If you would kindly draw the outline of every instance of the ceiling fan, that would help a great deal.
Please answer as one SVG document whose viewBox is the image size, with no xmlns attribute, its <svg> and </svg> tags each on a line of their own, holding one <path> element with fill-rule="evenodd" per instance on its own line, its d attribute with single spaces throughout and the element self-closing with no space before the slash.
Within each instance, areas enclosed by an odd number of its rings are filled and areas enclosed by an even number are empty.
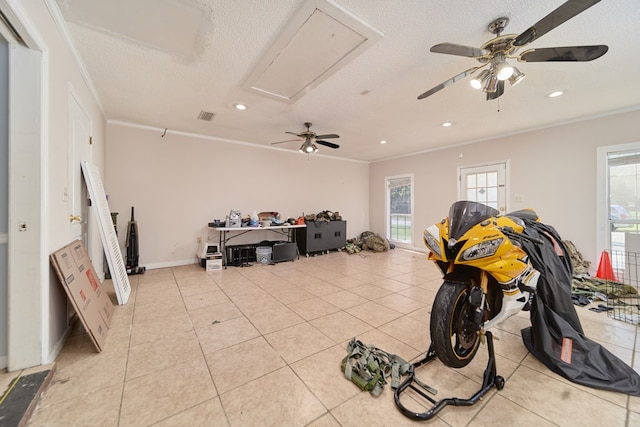
<svg viewBox="0 0 640 427">
<path fill-rule="evenodd" d="M 314 153 L 318 151 L 316 144 L 335 149 L 339 148 L 339 145 L 331 142 L 324 141 L 324 139 L 340 138 L 338 134 L 329 134 L 319 135 L 309 130 L 313 123 L 307 122 L 303 124 L 306 128 L 306 131 L 300 133 L 290 132 L 284 132 L 296 136 L 300 139 L 294 139 L 276 142 L 272 143 L 272 145 L 295 141 L 302 139 L 304 142 L 298 151 L 309 154 Z"/>
<path fill-rule="evenodd" d="M 601 0 L 568 0 L 545 17 L 519 35 L 515 34 L 500 35 L 510 20 L 505 17 L 497 18 L 488 25 L 488 30 L 497 36 L 478 48 L 451 43 L 440 43 L 431 47 L 430 52 L 470 57 L 479 61 L 481 65 L 470 68 L 423 93 L 419 95 L 417 99 L 423 99 L 480 70 L 477 76 L 471 80 L 471 86 L 476 89 L 482 89 L 488 100 L 496 99 L 504 93 L 505 81 L 509 81 L 512 86 L 520 82 L 526 76 L 516 68 L 508 63 L 506 59 L 515 59 L 522 62 L 572 61 L 576 62 L 589 61 L 599 58 L 608 51 L 608 46 L 604 45 L 576 46 L 529 49 L 519 54 L 516 53 L 518 49 L 532 42 L 600 1 Z"/>
</svg>

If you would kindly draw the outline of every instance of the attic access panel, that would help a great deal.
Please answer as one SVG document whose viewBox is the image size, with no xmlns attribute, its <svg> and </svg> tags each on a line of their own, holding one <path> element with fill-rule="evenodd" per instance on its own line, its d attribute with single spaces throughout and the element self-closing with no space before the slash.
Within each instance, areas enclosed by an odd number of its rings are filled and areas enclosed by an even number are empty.
<svg viewBox="0 0 640 427">
<path fill-rule="evenodd" d="M 285 28 L 273 45 L 263 57 L 243 87 L 253 92 L 282 101 L 293 103 L 347 64 L 381 38 L 382 34 L 346 11 L 323 0 L 311 0 L 306 2 Z"/>
</svg>

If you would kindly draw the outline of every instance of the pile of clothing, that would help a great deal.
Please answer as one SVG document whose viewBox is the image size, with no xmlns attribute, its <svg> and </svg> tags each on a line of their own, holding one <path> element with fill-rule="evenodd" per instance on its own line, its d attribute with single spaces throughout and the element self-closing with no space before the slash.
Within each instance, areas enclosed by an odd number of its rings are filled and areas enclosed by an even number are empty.
<svg viewBox="0 0 640 427">
<path fill-rule="evenodd" d="M 328 211 L 330 210 L 325 210 L 315 214 L 310 214 L 304 215 L 304 220 L 308 222 L 319 221 L 323 221 L 327 222 L 334 221 L 339 221 L 343 219 L 338 212 Z"/>
<path fill-rule="evenodd" d="M 347 240 L 347 244 L 344 249 L 350 254 L 358 253 L 364 250 L 370 250 L 376 252 L 384 252 L 389 250 L 395 248 L 395 245 L 391 243 L 385 238 L 371 231 L 365 231 L 355 238 Z"/>
</svg>

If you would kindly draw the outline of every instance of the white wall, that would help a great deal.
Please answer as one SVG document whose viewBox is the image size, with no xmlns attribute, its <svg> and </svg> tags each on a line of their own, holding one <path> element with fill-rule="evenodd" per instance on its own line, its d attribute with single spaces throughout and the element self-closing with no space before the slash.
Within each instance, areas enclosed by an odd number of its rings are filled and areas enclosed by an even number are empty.
<svg viewBox="0 0 640 427">
<path fill-rule="evenodd" d="M 120 242 L 124 244 L 131 206 L 135 207 L 135 218 L 138 225 L 139 237 L 140 266 L 152 268 L 196 262 L 197 238 L 217 237 L 216 233 L 208 231 L 207 224 L 215 219 L 224 219 L 231 209 L 239 209 L 244 217 L 255 211 L 278 211 L 285 217 L 296 217 L 304 213 L 315 213 L 325 210 L 338 211 L 347 222 L 347 238 L 353 237 L 369 228 L 369 164 L 342 160 L 316 155 L 307 156 L 298 152 L 263 148 L 253 145 L 231 143 L 209 138 L 169 131 L 163 138 L 163 130 L 110 122 L 107 127 L 107 151 L 104 183 L 111 212 L 118 212 L 118 230 Z M 257 233 L 247 235 L 237 242 L 263 240 Z M 277 240 L 282 238 L 266 233 L 264 239 Z"/>
<path fill-rule="evenodd" d="M 386 176 L 414 173 L 415 217 L 414 241 L 417 249 L 425 250 L 422 244 L 422 232 L 427 226 L 438 221 L 447 215 L 449 206 L 457 199 L 457 167 L 491 163 L 510 160 L 510 177 L 507 209 L 511 211 L 529 207 L 535 209 L 543 221 L 555 227 L 564 239 L 573 241 L 585 257 L 592 262 L 592 267 L 597 268 L 598 252 L 596 245 L 596 153 L 598 146 L 636 142 L 640 140 L 640 110 L 622 114 L 575 123 L 518 135 L 385 161 L 372 164 L 370 177 L 371 193 L 371 229 L 380 233 L 384 232 L 385 217 L 384 180 Z M 515 202 L 516 195 L 521 202 Z"/>
</svg>

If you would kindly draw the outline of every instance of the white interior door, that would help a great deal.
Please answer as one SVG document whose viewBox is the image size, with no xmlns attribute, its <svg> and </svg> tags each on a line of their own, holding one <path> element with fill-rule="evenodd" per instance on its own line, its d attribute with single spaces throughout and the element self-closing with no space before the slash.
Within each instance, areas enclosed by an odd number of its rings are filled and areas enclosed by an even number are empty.
<svg viewBox="0 0 640 427">
<path fill-rule="evenodd" d="M 506 163 L 495 163 L 497 164 L 459 168 L 459 192 L 458 199 L 480 202 L 499 210 L 501 214 L 505 214 L 507 209 L 506 202 Z"/>
<path fill-rule="evenodd" d="M 47 286 L 50 268 L 43 236 L 47 232 L 44 228 L 43 179 L 42 127 L 34 124 L 43 122 L 42 93 L 47 93 L 40 83 L 48 81 L 42 77 L 42 52 L 20 45 L 10 45 L 9 50 L 9 110 L 8 169 L 9 176 L 8 207 L 8 291 L 7 296 L 8 354 L 7 369 L 11 371 L 38 365 L 45 359 L 49 348 L 49 336 L 43 332 L 49 319 Z"/>
<path fill-rule="evenodd" d="M 89 248 L 88 235 L 88 199 L 86 186 L 83 181 L 81 167 L 81 162 L 85 160 L 91 162 L 91 139 L 90 132 L 91 124 L 90 119 L 71 92 L 69 98 L 69 164 L 68 185 L 64 197 L 68 198 L 70 230 L 70 240 L 82 239 L 86 247 Z"/>
</svg>

